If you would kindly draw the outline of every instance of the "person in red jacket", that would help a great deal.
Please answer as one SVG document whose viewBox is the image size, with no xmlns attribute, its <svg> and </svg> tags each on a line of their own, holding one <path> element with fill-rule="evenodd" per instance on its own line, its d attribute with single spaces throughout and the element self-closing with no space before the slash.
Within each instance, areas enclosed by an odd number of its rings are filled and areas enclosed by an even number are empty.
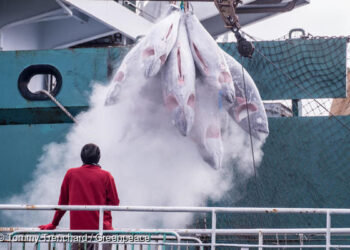
<svg viewBox="0 0 350 250">
<path fill-rule="evenodd" d="M 100 157 L 100 148 L 96 145 L 91 143 L 84 146 L 81 151 L 81 158 L 83 163 L 82 167 L 72 168 L 67 171 L 62 183 L 58 205 L 112 205 L 119 206 L 119 199 L 114 179 L 110 173 L 102 169 L 98 164 Z M 70 211 L 70 229 L 75 230 L 97 230 L 99 227 L 99 211 Z M 62 210 L 57 210 L 51 223 L 39 226 L 40 230 L 52 230 L 56 228 L 66 211 Z M 110 211 L 104 211 L 103 224 L 103 228 L 106 230 L 112 230 L 112 216 Z"/>
</svg>

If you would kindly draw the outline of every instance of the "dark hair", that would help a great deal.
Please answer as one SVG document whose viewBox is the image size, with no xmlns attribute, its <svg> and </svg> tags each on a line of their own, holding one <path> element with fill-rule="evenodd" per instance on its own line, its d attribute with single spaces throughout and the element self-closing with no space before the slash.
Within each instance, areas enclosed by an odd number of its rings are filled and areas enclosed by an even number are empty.
<svg viewBox="0 0 350 250">
<path fill-rule="evenodd" d="M 100 150 L 98 146 L 92 143 L 90 143 L 85 145 L 84 145 L 81 151 L 81 158 L 84 164 L 96 164 L 99 162 L 100 158 Z"/>
</svg>

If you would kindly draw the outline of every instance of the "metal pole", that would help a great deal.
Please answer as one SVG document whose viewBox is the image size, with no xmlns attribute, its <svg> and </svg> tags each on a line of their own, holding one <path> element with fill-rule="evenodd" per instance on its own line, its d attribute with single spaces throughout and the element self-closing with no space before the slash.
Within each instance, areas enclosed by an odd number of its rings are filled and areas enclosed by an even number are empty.
<svg viewBox="0 0 350 250">
<path fill-rule="evenodd" d="M 104 214 L 103 207 L 100 207 L 99 212 L 99 234 L 102 238 L 103 234 L 103 222 Z M 102 250 L 102 243 L 101 241 L 97 244 L 99 244 L 98 247 L 99 250 Z"/>
<path fill-rule="evenodd" d="M 213 208 L 212 213 L 212 223 L 211 240 L 211 250 L 215 250 L 216 238 L 216 212 Z"/>
<path fill-rule="evenodd" d="M 293 116 L 302 116 L 302 104 L 300 99 L 293 99 L 292 102 L 292 108 Z"/>
<path fill-rule="evenodd" d="M 300 245 L 303 245 L 303 239 L 304 235 L 303 234 L 299 234 Z M 302 248 L 299 249 L 302 250 Z"/>
<path fill-rule="evenodd" d="M 330 230 L 331 226 L 331 217 L 330 212 L 331 211 L 327 210 L 326 219 L 326 228 L 327 226 L 326 233 L 326 250 L 330 250 L 331 240 L 331 234 Z"/>
<path fill-rule="evenodd" d="M 0 51 L 4 50 L 3 49 L 3 32 L 1 28 L 0 30 Z"/>
<path fill-rule="evenodd" d="M 258 235 L 259 239 L 258 244 L 259 244 L 259 248 L 257 249 L 261 250 L 264 248 L 260 246 L 264 245 L 263 244 L 263 235 L 261 231 L 259 231 L 259 237 Z"/>
</svg>

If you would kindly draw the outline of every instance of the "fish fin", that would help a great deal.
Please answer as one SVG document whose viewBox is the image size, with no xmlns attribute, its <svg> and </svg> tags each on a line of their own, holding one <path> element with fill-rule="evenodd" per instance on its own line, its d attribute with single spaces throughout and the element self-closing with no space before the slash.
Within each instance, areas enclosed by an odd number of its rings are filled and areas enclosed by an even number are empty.
<svg viewBox="0 0 350 250">
<path fill-rule="evenodd" d="M 219 79 L 218 79 L 221 84 L 226 83 L 230 83 L 232 80 L 232 78 L 229 72 L 223 71 L 222 71 L 219 76 Z"/>
<path fill-rule="evenodd" d="M 113 80 L 113 82 L 121 82 L 125 79 L 125 75 L 124 71 L 120 70 L 121 71 L 118 71 Z"/>
<path fill-rule="evenodd" d="M 165 105 L 169 110 L 173 110 L 174 109 L 178 106 L 179 106 L 179 104 L 176 98 L 172 95 L 168 95 L 165 99 Z"/>
<path fill-rule="evenodd" d="M 187 101 L 187 105 L 188 105 L 194 109 L 195 103 L 195 95 L 193 94 L 191 94 L 188 99 Z"/>
<path fill-rule="evenodd" d="M 142 53 L 142 58 L 144 59 L 149 57 L 155 55 L 155 51 L 153 47 L 149 47 L 145 49 Z"/>
</svg>

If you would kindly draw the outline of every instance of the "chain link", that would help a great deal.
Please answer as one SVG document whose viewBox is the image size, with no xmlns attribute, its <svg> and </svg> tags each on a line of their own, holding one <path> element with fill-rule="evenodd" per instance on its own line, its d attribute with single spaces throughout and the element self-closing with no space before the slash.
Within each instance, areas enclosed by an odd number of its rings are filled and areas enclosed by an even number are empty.
<svg viewBox="0 0 350 250">
<path fill-rule="evenodd" d="M 342 38 L 346 39 L 349 44 L 350 40 L 350 36 L 314 36 L 309 33 L 305 36 L 300 37 L 303 39 L 313 40 L 318 39 L 331 39 Z"/>
<path fill-rule="evenodd" d="M 321 36 L 319 35 L 315 36 L 309 33 L 305 35 L 303 35 L 297 38 L 308 40 L 326 39 L 331 39 L 344 38 L 349 44 L 350 40 L 350 35 L 348 36 Z M 288 36 L 288 34 L 285 35 L 279 38 L 273 40 L 276 40 L 274 41 L 287 40 L 291 40 L 294 38 L 290 39 Z M 252 37 L 245 32 L 244 33 L 250 37 Z"/>
<path fill-rule="evenodd" d="M 238 20 L 238 16 L 236 14 L 236 9 L 239 3 L 242 3 L 241 0 L 214 0 L 214 2 L 225 23 L 227 28 L 231 29 L 233 31 L 238 31 L 241 27 Z"/>
</svg>

